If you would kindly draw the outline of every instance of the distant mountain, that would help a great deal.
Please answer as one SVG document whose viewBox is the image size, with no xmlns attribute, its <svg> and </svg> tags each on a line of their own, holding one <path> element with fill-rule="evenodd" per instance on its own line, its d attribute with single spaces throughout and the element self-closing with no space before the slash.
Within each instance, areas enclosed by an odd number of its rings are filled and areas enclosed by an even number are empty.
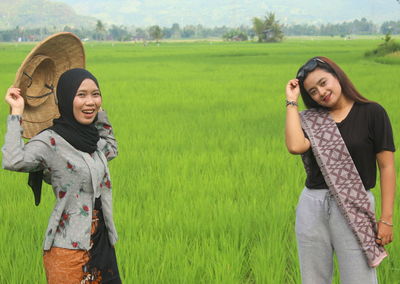
<svg viewBox="0 0 400 284">
<path fill-rule="evenodd" d="M 74 27 L 88 26 L 94 27 L 97 18 L 101 20 L 109 27 L 113 24 L 118 25 L 145 27 L 152 25 L 171 26 L 174 22 L 182 26 L 199 24 L 210 27 L 223 25 L 232 27 L 242 25 L 251 25 L 252 17 L 263 17 L 268 12 L 273 12 L 281 23 L 287 24 L 302 23 L 316 24 L 329 23 L 337 23 L 359 19 L 364 17 L 378 24 L 388 20 L 400 20 L 400 4 L 395 0 L 334 0 L 330 1 L 300 0 L 0 0 L 0 29 L 19 27 L 62 27 L 66 25 Z"/>
<path fill-rule="evenodd" d="M 64 3 L 46 0 L 0 0 L 0 29 L 11 29 L 16 27 L 27 28 L 46 27 L 50 28 L 54 26 L 58 28 L 67 25 L 73 27 L 89 26 L 94 28 L 96 21 L 95 17 L 90 17 L 78 15 L 70 5 Z"/>
<path fill-rule="evenodd" d="M 335 0 L 329 1 L 301 0 L 57 0 L 71 5 L 77 12 L 98 18 L 108 24 L 134 25 L 143 27 L 151 25 L 171 26 L 174 22 L 183 25 L 194 25 L 201 24 L 207 26 L 238 26 L 242 24 L 251 25 L 252 17 L 262 17 L 268 12 L 274 12 L 280 22 L 289 24 L 296 23 L 336 23 L 360 19 L 364 17 L 378 24 L 388 20 L 400 20 L 400 4 L 395 0 Z"/>
</svg>

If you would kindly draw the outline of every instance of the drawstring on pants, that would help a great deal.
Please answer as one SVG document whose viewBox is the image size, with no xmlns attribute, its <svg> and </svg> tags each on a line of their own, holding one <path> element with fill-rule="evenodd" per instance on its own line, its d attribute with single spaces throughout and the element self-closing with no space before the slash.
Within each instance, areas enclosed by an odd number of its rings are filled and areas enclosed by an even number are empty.
<svg viewBox="0 0 400 284">
<path fill-rule="evenodd" d="M 325 195 L 323 203 L 324 203 L 324 206 L 327 210 L 328 218 L 330 217 L 331 211 L 331 201 L 333 200 L 333 196 L 331 194 L 329 190 L 328 190 L 326 194 Z"/>
</svg>

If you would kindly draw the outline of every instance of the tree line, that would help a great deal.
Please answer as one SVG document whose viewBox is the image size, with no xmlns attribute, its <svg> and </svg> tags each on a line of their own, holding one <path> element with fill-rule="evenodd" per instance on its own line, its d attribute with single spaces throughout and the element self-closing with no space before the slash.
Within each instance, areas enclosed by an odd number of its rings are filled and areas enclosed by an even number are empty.
<svg viewBox="0 0 400 284">
<path fill-rule="evenodd" d="M 56 32 L 65 31 L 73 32 L 84 40 L 97 40 L 101 41 L 105 40 L 118 41 L 147 41 L 152 40 L 159 41 L 163 39 L 192 39 L 215 38 L 221 38 L 232 41 L 257 40 L 260 42 L 274 42 L 282 40 L 284 35 L 291 36 L 340 36 L 345 37 L 351 35 L 396 34 L 400 34 L 400 21 L 387 21 L 380 25 L 377 25 L 365 18 L 355 20 L 336 24 L 323 24 L 319 25 L 305 24 L 294 24 L 288 25 L 280 24 L 276 18 L 274 13 L 269 13 L 263 18 L 253 18 L 252 22 L 252 26 L 243 25 L 239 27 L 235 28 L 224 26 L 210 28 L 202 25 L 190 25 L 182 26 L 177 23 L 175 23 L 169 27 L 161 27 L 157 25 L 143 28 L 112 25 L 108 26 L 99 20 L 94 28 L 76 28 L 65 25 L 62 29 L 54 27 L 49 27 L 30 29 L 19 27 L 13 29 L 0 31 L 0 41 L 39 41 L 48 36 Z"/>
<path fill-rule="evenodd" d="M 375 24 L 371 21 L 369 21 L 365 18 L 359 19 L 361 20 L 356 19 L 351 22 L 345 22 L 337 24 L 323 24 L 319 26 L 313 25 L 303 24 L 299 24 L 287 26 L 283 28 L 285 35 L 297 35 L 320 36 L 342 36 L 342 37 L 350 35 L 362 35 L 385 34 L 400 34 L 400 21 L 387 21 L 380 25 L 381 26 Z"/>
</svg>

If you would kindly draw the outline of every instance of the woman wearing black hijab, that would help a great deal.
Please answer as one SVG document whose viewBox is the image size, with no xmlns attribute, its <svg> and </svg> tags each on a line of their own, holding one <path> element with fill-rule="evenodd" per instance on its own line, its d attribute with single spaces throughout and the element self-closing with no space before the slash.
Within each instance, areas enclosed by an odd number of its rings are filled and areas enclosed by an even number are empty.
<svg viewBox="0 0 400 284">
<path fill-rule="evenodd" d="M 57 86 L 57 95 L 60 117 L 53 122 L 53 126 L 41 132 L 24 145 L 21 136 L 22 129 L 20 123 L 24 107 L 24 100 L 18 88 L 10 88 L 6 95 L 6 101 L 11 107 L 11 113 L 8 118 L 5 142 L 3 149 L 3 167 L 8 170 L 30 172 L 29 183 L 35 194 L 35 202 L 39 204 L 42 179 L 51 184 L 56 198 L 56 204 L 50 218 L 44 241 L 44 264 L 48 283 L 121 283 L 116 260 L 114 245 L 118 238 L 112 215 L 112 190 L 108 165 L 108 161 L 117 156 L 117 146 L 112 129 L 105 112 L 101 110 L 102 99 L 98 83 L 95 77 L 85 69 L 76 68 L 62 73 Z"/>
</svg>

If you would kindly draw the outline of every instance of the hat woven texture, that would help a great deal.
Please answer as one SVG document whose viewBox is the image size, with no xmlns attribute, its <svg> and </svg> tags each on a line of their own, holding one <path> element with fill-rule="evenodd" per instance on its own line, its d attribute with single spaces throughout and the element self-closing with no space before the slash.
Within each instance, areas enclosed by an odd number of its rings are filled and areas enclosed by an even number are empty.
<svg viewBox="0 0 400 284">
<path fill-rule="evenodd" d="M 83 45 L 79 38 L 73 34 L 68 32 L 63 32 L 52 35 L 41 42 L 27 55 L 17 72 L 13 86 L 21 89 L 21 94 L 24 98 L 25 104 L 24 112 L 22 118 L 23 137 L 27 138 L 31 138 L 44 129 L 51 126 L 54 119 L 59 117 L 59 113 L 57 105 L 56 88 L 60 75 L 66 71 L 73 68 L 85 68 L 85 57 Z"/>
</svg>

